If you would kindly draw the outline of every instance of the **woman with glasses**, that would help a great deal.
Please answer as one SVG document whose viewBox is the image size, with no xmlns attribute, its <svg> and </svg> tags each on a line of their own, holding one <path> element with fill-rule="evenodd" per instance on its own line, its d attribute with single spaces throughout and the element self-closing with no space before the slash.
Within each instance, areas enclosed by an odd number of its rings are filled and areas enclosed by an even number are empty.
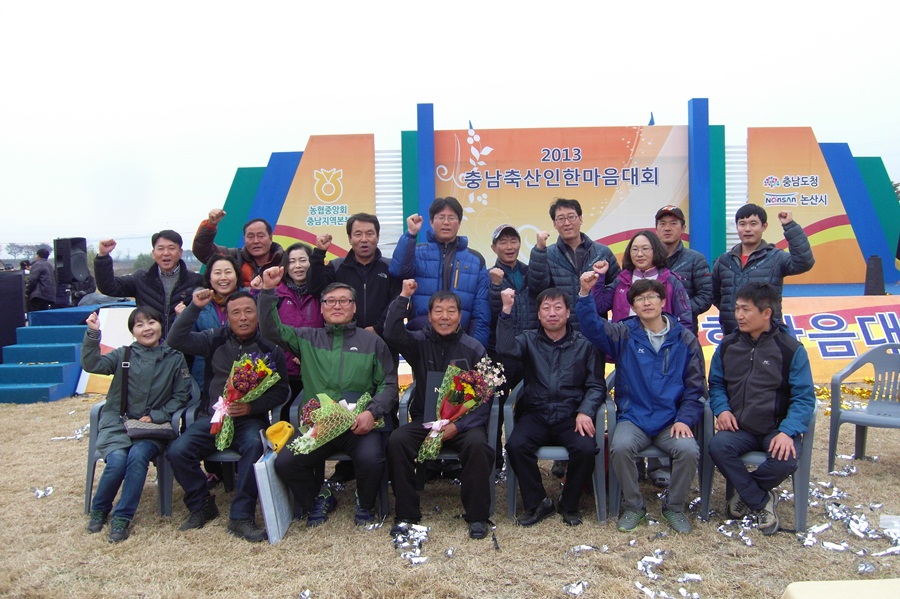
<svg viewBox="0 0 900 599">
<path fill-rule="evenodd" d="M 284 276 L 275 291 L 278 301 L 278 315 L 283 324 L 298 328 L 305 327 L 322 328 L 324 324 L 318 298 L 307 290 L 307 274 L 309 270 L 312 248 L 305 243 L 296 243 L 286 248 L 281 265 L 284 270 Z M 292 398 L 302 390 L 300 357 L 286 350 L 287 367 Z"/>
<path fill-rule="evenodd" d="M 626 296 L 634 281 L 642 279 L 659 280 L 666 289 L 663 311 L 676 317 L 681 325 L 695 334 L 689 297 L 679 277 L 666 268 L 666 260 L 667 254 L 660 240 L 653 231 L 645 230 L 634 235 L 626 247 L 622 264 L 623 268 L 612 284 L 604 284 L 604 277 L 608 268 L 602 261 L 595 263 L 593 269 L 600 277 L 591 291 L 599 314 L 603 314 L 612 309 L 612 322 L 617 322 L 636 314 Z"/>
</svg>

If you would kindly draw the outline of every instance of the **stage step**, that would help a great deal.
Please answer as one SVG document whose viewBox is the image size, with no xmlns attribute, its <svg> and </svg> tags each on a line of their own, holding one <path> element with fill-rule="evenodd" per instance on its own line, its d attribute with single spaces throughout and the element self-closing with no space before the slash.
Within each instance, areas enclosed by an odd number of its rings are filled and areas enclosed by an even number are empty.
<svg viewBox="0 0 900 599">
<path fill-rule="evenodd" d="M 80 362 L 80 354 L 81 344 L 18 344 L 3 348 L 3 359 L 5 364 L 21 364 L 25 365 L 41 363 L 62 362 Z"/>
<path fill-rule="evenodd" d="M 68 343 L 81 345 L 86 327 L 85 325 L 60 325 L 56 326 L 35 326 L 19 327 L 16 332 L 17 344 L 59 344 Z"/>
<path fill-rule="evenodd" d="M 3 364 L 0 364 L 0 403 L 30 403 L 57 400 L 74 395 L 80 374 L 80 350 L 86 325 L 58 325 L 38 326 L 18 327 L 16 334 L 17 344 L 3 348 Z"/>
<path fill-rule="evenodd" d="M 61 384 L 43 383 L 45 384 L 26 384 L 14 385 L 0 384 L 0 403 L 30 403 L 54 401 L 71 396 L 74 392 L 66 392 Z"/>
</svg>

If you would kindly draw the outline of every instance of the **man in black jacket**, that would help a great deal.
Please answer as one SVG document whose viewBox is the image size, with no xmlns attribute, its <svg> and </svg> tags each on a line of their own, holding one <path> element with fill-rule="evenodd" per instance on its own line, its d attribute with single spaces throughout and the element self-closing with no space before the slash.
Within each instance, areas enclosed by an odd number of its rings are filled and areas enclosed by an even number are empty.
<svg viewBox="0 0 900 599">
<path fill-rule="evenodd" d="M 138 306 L 146 305 L 154 308 L 163 315 L 163 337 L 165 338 L 176 317 L 175 307 L 180 303 L 188 304 L 191 300 L 191 294 L 198 287 L 203 286 L 203 278 L 200 274 L 190 271 L 182 259 L 182 236 L 175 231 L 163 230 L 153 235 L 151 239 L 153 247 L 152 254 L 155 264 L 146 271 L 138 271 L 130 275 L 115 276 L 112 258 L 109 254 L 116 248 L 116 241 L 112 239 L 100 241 L 97 255 L 94 260 L 94 270 L 98 289 L 103 294 L 115 297 L 133 297 Z"/>
<path fill-rule="evenodd" d="M 523 526 L 531 526 L 550 516 L 554 510 L 554 504 L 544 490 L 536 456 L 537 448 L 546 445 L 563 445 L 569 453 L 567 480 L 559 501 L 559 510 L 566 525 L 575 526 L 583 522 L 577 505 L 583 488 L 590 479 L 594 469 L 594 457 L 598 451 L 594 423 L 597 411 L 606 394 L 602 354 L 569 323 L 570 308 L 568 296 L 558 289 L 550 288 L 537 295 L 537 311 L 540 328 L 515 335 L 512 313 L 516 295 L 515 290 L 507 289 L 502 292 L 503 307 L 497 325 L 497 349 L 502 354 L 522 360 L 525 366 L 525 383 L 517 411 L 520 415 L 507 445 L 509 461 L 518 479 L 526 513 L 516 521 Z"/>
<path fill-rule="evenodd" d="M 203 307 L 212 300 L 212 292 L 207 289 L 199 289 L 194 292 L 192 301 L 175 322 L 166 341 L 168 345 L 187 354 L 200 355 L 206 358 L 206 388 L 202 390 L 198 418 L 176 439 L 170 444 L 167 453 L 175 477 L 184 490 L 184 502 L 191 514 L 180 527 L 181 531 L 204 527 L 205 523 L 219 515 L 214 496 L 207 490 L 207 478 L 200 466 L 200 460 L 216 451 L 215 435 L 210 432 L 211 420 L 210 399 L 223 394 L 234 362 L 246 354 L 269 354 L 272 370 L 280 375 L 280 380 L 250 403 L 234 402 L 227 407 L 227 414 L 233 418 L 234 435 L 231 447 L 240 454 L 235 492 L 230 509 L 229 532 L 250 542 L 259 542 L 266 539 L 266 530 L 256 526 L 255 516 L 258 493 L 253 464 L 264 454 L 259 432 L 269 426 L 268 412 L 288 400 L 289 390 L 285 355 L 280 347 L 262 338 L 259 331 L 257 307 L 254 298 L 248 292 L 237 292 L 228 297 L 225 306 L 229 326 L 197 332 L 191 330 Z"/>
<path fill-rule="evenodd" d="M 412 368 L 417 385 L 408 411 L 412 422 L 403 424 L 391 434 L 388 444 L 388 465 L 396 502 L 395 526 L 391 530 L 393 535 L 401 522 L 416 523 L 422 518 L 419 496 L 415 484 L 415 460 L 419 449 L 429 430 L 422 426 L 426 412 L 427 381 L 429 373 L 444 373 L 451 363 L 465 370 L 471 370 L 487 354 L 482 344 L 461 330 L 461 302 L 459 296 L 449 291 L 437 291 L 429 299 L 429 325 L 418 331 L 408 331 L 402 322 L 408 312 L 410 299 L 418 288 L 414 279 L 404 280 L 402 293 L 390 305 L 385 322 L 385 338 L 389 345 L 404 356 Z M 443 427 L 443 445 L 458 452 L 461 464 L 461 496 L 471 539 L 484 539 L 488 533 L 494 450 L 489 444 L 486 427 L 491 409 L 490 400 L 460 419 Z"/>
</svg>

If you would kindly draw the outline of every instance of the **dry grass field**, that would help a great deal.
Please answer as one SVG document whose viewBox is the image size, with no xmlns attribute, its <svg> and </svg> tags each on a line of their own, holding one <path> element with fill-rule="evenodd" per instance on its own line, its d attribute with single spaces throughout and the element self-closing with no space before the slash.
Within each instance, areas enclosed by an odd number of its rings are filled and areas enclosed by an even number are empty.
<svg viewBox="0 0 900 599">
<path fill-rule="evenodd" d="M 827 519 L 825 500 L 810 508 L 809 526 L 832 522 L 809 548 L 788 531 L 766 538 L 753 529 L 747 534 L 753 546 L 718 531 L 724 517 L 715 514 L 709 523 L 695 521 L 694 533 L 676 537 L 663 522 L 642 526 L 633 534 L 618 533 L 612 521 L 599 525 L 589 517 L 581 527 L 567 528 L 557 516 L 529 529 L 518 528 L 505 514 L 505 482 L 497 486 L 496 540 L 469 541 L 464 523 L 455 518 L 461 510 L 457 486 L 445 481 L 430 482 L 423 496 L 424 523 L 432 528 L 423 551 L 428 561 L 413 566 L 394 549 L 386 528 L 366 530 L 353 526 L 352 486 L 341 492 L 337 511 L 325 526 L 312 530 L 295 522 L 280 545 L 250 544 L 227 534 L 225 516 L 230 495 L 216 491 L 224 515 L 200 530 L 179 533 L 176 528 L 187 515 L 176 483 L 174 515 L 169 519 L 158 516 L 153 467 L 128 541 L 110 545 L 105 532 L 91 536 L 84 531 L 83 496 L 87 440 L 59 440 L 88 423 L 88 411 L 98 397 L 78 397 L 47 404 L 27 405 L 0 404 L 0 420 L 6 433 L 0 441 L 0 509 L 2 513 L 0 572 L 0 595 L 12 597 L 298 597 L 307 589 L 312 597 L 565 597 L 564 585 L 583 580 L 590 584 L 583 597 L 647 597 L 635 584 L 679 598 L 679 588 L 706 598 L 777 598 L 792 581 L 900 577 L 900 555 L 871 556 L 890 547 L 889 539 L 858 539 L 843 522 Z M 826 474 L 827 419 L 820 408 L 812 480 L 830 483 L 848 495 L 839 501 L 877 527 L 881 514 L 900 514 L 900 431 L 871 430 L 868 450 L 879 460 L 853 462 L 859 472 L 843 479 Z M 658 579 L 653 581 L 636 567 L 641 558 L 661 551 L 662 563 L 652 568 Z M 724 480 L 716 473 L 712 508 L 723 512 Z M 852 454 L 852 427 L 844 427 L 838 453 Z M 793 526 L 793 503 L 784 501 L 778 508 L 783 525 Z M 849 551 L 840 552 L 824 549 L 821 542 L 849 543 Z M 559 483 L 548 475 L 544 480 L 553 498 L 559 493 Z M 595 545 L 599 550 L 566 555 L 575 545 Z M 681 584 L 676 580 L 685 573 L 700 575 L 702 581 Z M 647 504 L 652 515 L 659 518 L 659 503 L 654 494 Z M 32 489 L 53 486 L 53 494 L 38 499 Z M 858 574 L 861 563 L 874 565 L 874 573 Z M 584 498 L 584 514 L 591 514 L 592 500 Z M 815 483 L 826 495 L 834 492 Z"/>
</svg>

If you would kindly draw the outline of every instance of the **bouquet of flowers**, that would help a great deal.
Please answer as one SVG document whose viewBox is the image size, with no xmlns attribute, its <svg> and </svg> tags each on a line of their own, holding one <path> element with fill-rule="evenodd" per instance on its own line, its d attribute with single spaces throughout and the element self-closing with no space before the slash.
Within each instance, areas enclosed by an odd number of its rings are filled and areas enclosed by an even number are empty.
<svg viewBox="0 0 900 599">
<path fill-rule="evenodd" d="M 453 365 L 448 366 L 438 392 L 437 421 L 422 424 L 431 430 L 421 445 L 416 460 L 421 463 L 438 458 L 442 445 L 443 429 L 446 425 L 459 419 L 490 400 L 496 389 L 506 381 L 502 364 L 493 364 L 486 355 L 478 362 L 473 370 L 465 371 Z"/>
<path fill-rule="evenodd" d="M 280 375 L 271 368 L 270 356 L 266 354 L 254 354 L 244 354 L 233 364 L 222 395 L 213 406 L 214 414 L 211 423 L 210 433 L 216 435 L 216 446 L 219 451 L 229 448 L 233 439 L 234 429 L 233 419 L 227 414 L 228 407 L 234 402 L 248 403 L 256 399 L 260 396 L 280 379 Z"/>
<path fill-rule="evenodd" d="M 337 403 L 326 394 L 322 393 L 312 399 L 303 407 L 301 417 L 301 429 L 304 433 L 290 442 L 287 446 L 295 455 L 308 454 L 336 438 L 351 428 L 359 414 L 365 411 L 372 399 L 371 395 L 366 391 L 352 408 L 344 399 Z M 379 418 L 372 429 L 384 427 L 384 418 Z"/>
</svg>

